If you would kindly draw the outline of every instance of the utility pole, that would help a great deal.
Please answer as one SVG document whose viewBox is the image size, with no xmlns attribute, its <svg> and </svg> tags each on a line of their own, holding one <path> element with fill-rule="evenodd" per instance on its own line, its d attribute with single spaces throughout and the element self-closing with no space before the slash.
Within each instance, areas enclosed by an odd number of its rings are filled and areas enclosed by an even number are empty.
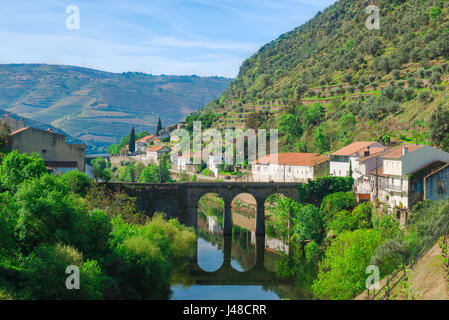
<svg viewBox="0 0 449 320">
<path fill-rule="evenodd" d="M 376 193 L 376 198 L 378 198 L 378 156 L 376 156 L 376 168 L 375 183 L 376 191 L 375 195 Z"/>
</svg>

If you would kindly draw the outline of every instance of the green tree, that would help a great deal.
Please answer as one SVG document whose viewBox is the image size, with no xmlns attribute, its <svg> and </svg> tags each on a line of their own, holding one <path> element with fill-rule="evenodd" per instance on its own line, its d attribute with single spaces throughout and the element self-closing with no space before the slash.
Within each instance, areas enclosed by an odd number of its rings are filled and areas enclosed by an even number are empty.
<svg viewBox="0 0 449 320">
<path fill-rule="evenodd" d="M 370 263 L 370 259 L 375 253 L 377 248 L 382 242 L 381 233 L 374 229 L 360 229 L 350 232 L 345 232 L 341 234 L 333 241 L 326 251 L 323 259 L 319 265 L 319 273 L 312 287 L 316 296 L 322 299 L 351 299 L 361 292 L 365 289 L 366 272 L 366 268 Z"/>
<path fill-rule="evenodd" d="M 449 110 L 444 109 L 439 105 L 436 110 L 432 114 L 429 123 L 429 135 L 431 140 L 433 144 L 439 146 L 443 142 L 444 138 L 448 135 L 449 131 L 448 122 L 449 124 Z"/>
<path fill-rule="evenodd" d="M 432 20 L 439 16 L 440 15 L 442 11 L 440 7 L 436 6 L 432 7 L 429 11 L 429 15 Z"/>
<path fill-rule="evenodd" d="M 100 180 L 106 182 L 107 182 L 111 179 L 111 175 L 108 169 L 107 170 L 107 165 L 106 160 L 102 157 L 98 157 L 95 159 L 93 159 L 91 163 L 92 167 L 92 173 L 94 178 L 97 182 Z"/>
<path fill-rule="evenodd" d="M 85 197 L 92 184 L 91 179 L 84 173 L 75 170 L 62 174 L 59 178 L 63 184 L 67 186 L 71 192 L 81 195 L 83 197 Z"/>
<path fill-rule="evenodd" d="M 299 123 L 297 118 L 292 114 L 281 114 L 279 117 L 277 122 L 279 131 L 286 137 L 287 141 L 291 141 L 295 138 L 299 138 L 302 134 L 302 129 Z"/>
<path fill-rule="evenodd" d="M 408 255 L 408 251 L 405 245 L 401 239 L 388 239 L 384 244 L 380 246 L 376 249 L 376 253 L 371 259 L 371 264 L 378 266 L 380 270 L 381 276 L 384 276 L 392 273 L 393 272 L 404 263 Z"/>
<path fill-rule="evenodd" d="M 134 127 L 132 127 L 132 129 L 130 133 L 129 144 L 128 142 L 129 148 L 129 152 L 133 154 L 135 151 L 135 147 L 136 139 Z"/>
<path fill-rule="evenodd" d="M 74 300 L 97 299 L 103 299 L 103 295 L 104 285 L 107 277 L 103 274 L 99 265 L 96 261 L 92 260 L 83 261 L 82 254 L 72 247 L 59 244 L 53 245 L 43 244 L 38 247 L 28 256 L 24 258 L 22 265 L 25 271 L 24 285 L 26 288 L 26 295 L 28 299 L 49 300 Z M 68 290 L 65 285 L 67 277 L 66 271 L 67 267 L 72 265 L 78 267 L 80 272 L 80 288 L 76 290 Z"/>
<path fill-rule="evenodd" d="M 39 177 L 43 175 L 47 172 L 43 159 L 36 154 L 29 156 L 26 154 L 21 154 L 16 151 L 13 151 L 4 157 L 0 167 L 0 184 L 3 189 L 15 192 L 17 188 L 23 181 Z"/>
<path fill-rule="evenodd" d="M 364 229 L 371 228 L 372 226 L 371 218 L 374 211 L 374 208 L 370 202 L 369 202 L 358 205 L 352 212 L 344 209 L 336 213 L 328 223 L 328 228 L 334 232 L 334 233 L 339 234 L 346 231 L 351 231 L 359 229 Z"/>
<path fill-rule="evenodd" d="M 353 192 L 336 192 L 325 196 L 320 207 L 320 210 L 322 213 L 326 224 L 331 221 L 335 214 L 336 214 L 342 210 L 350 210 L 356 206 L 356 201 L 355 196 Z"/>
<path fill-rule="evenodd" d="M 143 170 L 139 177 L 138 182 L 141 183 L 158 183 L 159 181 L 159 169 L 157 165 L 153 163 L 147 167 Z"/>
<path fill-rule="evenodd" d="M 162 126 L 160 117 L 159 117 L 157 126 L 155 134 L 158 136 L 160 135 L 160 131 L 162 130 Z"/>
</svg>

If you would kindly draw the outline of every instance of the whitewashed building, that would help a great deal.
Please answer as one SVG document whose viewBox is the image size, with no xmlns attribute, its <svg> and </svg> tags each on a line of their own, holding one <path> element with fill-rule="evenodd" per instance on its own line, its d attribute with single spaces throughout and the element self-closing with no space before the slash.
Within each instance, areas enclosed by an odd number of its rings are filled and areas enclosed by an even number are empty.
<svg viewBox="0 0 449 320">
<path fill-rule="evenodd" d="M 209 155 L 208 166 L 209 169 L 213 172 L 215 177 L 218 177 L 219 171 L 219 166 L 222 164 L 232 164 L 233 162 L 233 157 L 231 156 L 221 155 L 219 156 L 211 154 L 213 155 Z"/>
<path fill-rule="evenodd" d="M 152 146 L 154 147 L 149 147 L 148 146 L 146 155 L 147 161 L 155 163 L 158 163 L 160 158 L 165 154 L 166 154 L 170 153 L 171 149 L 166 146 Z"/>
<path fill-rule="evenodd" d="M 336 176 L 345 177 L 349 175 L 350 163 L 353 169 L 360 165 L 355 161 L 358 159 L 369 155 L 375 153 L 384 151 L 386 147 L 379 143 L 375 141 L 362 141 L 360 142 L 354 142 L 336 151 L 330 155 L 330 176 Z M 358 177 L 359 178 L 358 174 L 354 174 L 354 169 L 353 171 L 353 176 L 356 181 Z"/>
<path fill-rule="evenodd" d="M 377 171 L 377 175 L 375 170 L 370 172 L 372 187 L 372 198 L 376 197 L 391 208 L 398 207 L 408 209 L 418 202 L 424 199 L 424 178 L 435 171 L 449 163 L 449 153 L 433 147 L 425 145 L 418 145 L 408 144 L 391 150 L 383 155 L 383 164 Z"/>
<path fill-rule="evenodd" d="M 135 153 L 138 154 L 138 153 L 143 151 L 144 152 L 146 147 L 149 146 L 150 142 L 154 142 L 154 141 L 159 138 L 155 135 L 148 135 L 140 139 L 135 142 Z"/>
<path fill-rule="evenodd" d="M 328 169 L 329 164 L 327 158 L 316 153 L 280 153 L 282 154 L 268 155 L 259 159 L 252 165 L 252 181 L 257 182 L 307 182 L 308 179 L 313 179 L 319 176 L 325 175 Z"/>
</svg>

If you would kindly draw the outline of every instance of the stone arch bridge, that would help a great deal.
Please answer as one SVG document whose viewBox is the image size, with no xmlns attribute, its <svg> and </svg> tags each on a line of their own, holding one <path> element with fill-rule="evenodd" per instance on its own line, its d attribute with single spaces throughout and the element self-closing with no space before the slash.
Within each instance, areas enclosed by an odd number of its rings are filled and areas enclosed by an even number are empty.
<svg viewBox="0 0 449 320">
<path fill-rule="evenodd" d="M 278 193 L 282 194 L 294 200 L 299 200 L 299 196 L 298 183 L 275 183 L 215 182 L 213 183 L 175 183 L 153 184 L 127 183 L 105 183 L 106 188 L 112 191 L 121 191 L 136 199 L 136 205 L 137 209 L 150 216 L 157 212 L 165 212 L 169 218 L 178 218 L 180 222 L 188 226 L 197 228 L 197 217 L 198 203 L 201 197 L 208 193 L 216 193 L 224 202 L 224 216 L 223 235 L 232 235 L 232 223 L 231 204 L 234 198 L 240 194 L 245 193 L 251 194 L 257 202 L 256 227 L 256 235 L 265 235 L 265 201 L 271 194 Z"/>
</svg>

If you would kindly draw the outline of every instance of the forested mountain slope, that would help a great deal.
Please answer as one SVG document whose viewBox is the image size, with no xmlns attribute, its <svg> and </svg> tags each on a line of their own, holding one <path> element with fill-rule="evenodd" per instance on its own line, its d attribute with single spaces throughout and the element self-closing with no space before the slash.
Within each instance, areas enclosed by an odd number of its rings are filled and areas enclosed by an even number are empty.
<svg viewBox="0 0 449 320">
<path fill-rule="evenodd" d="M 355 139 L 373 139 L 385 141 L 408 141 L 422 143 L 430 142 L 429 123 L 432 112 L 443 103 L 443 94 L 448 85 L 449 73 L 449 19 L 448 15 L 449 1 L 437 0 L 380 0 L 376 1 L 340 0 L 303 25 L 285 34 L 265 45 L 255 54 L 243 63 L 238 76 L 220 98 L 212 102 L 202 112 L 213 115 L 213 126 L 242 128 L 271 127 L 280 129 L 282 150 L 309 152 L 326 152 L 342 146 Z M 380 30 L 366 28 L 366 21 L 369 15 L 365 10 L 371 3 L 380 7 Z"/>
</svg>

